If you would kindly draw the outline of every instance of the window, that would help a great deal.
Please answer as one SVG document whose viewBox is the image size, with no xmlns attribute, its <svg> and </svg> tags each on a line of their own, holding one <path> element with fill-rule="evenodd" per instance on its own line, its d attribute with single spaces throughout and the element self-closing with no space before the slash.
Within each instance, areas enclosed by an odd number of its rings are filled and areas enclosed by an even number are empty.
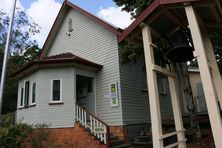
<svg viewBox="0 0 222 148">
<path fill-rule="evenodd" d="M 53 80 L 52 83 L 52 101 L 61 101 L 61 80 Z"/>
<path fill-rule="evenodd" d="M 21 94 L 20 99 L 20 106 L 23 106 L 23 98 L 24 94 L 22 93 L 24 93 L 24 89 L 22 87 L 21 89 L 21 93 L 20 96 Z"/>
<path fill-rule="evenodd" d="M 35 104 L 36 96 L 36 83 L 33 83 L 32 86 L 32 104 Z"/>
<path fill-rule="evenodd" d="M 28 81 L 26 81 L 25 84 L 25 101 L 24 99 L 25 106 L 28 106 L 29 104 L 29 86 L 30 82 Z"/>
<path fill-rule="evenodd" d="M 69 32 L 73 31 L 72 24 L 72 20 L 73 19 L 69 18 L 68 25 L 68 32 Z"/>
</svg>

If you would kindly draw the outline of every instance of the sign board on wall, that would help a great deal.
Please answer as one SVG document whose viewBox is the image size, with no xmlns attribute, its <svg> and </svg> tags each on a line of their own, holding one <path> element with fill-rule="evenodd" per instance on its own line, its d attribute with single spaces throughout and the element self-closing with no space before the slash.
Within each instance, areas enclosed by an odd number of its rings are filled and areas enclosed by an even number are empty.
<svg viewBox="0 0 222 148">
<path fill-rule="evenodd" d="M 111 83 L 109 87 L 110 91 L 111 106 L 112 107 L 118 107 L 119 106 L 119 102 L 118 87 L 118 83 L 116 82 L 112 83 Z"/>
</svg>

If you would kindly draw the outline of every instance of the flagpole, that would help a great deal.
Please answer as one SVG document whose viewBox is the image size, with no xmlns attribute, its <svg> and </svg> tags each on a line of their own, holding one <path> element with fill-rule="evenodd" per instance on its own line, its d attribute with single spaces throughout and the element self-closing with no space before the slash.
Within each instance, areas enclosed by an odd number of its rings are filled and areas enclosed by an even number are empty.
<svg viewBox="0 0 222 148">
<path fill-rule="evenodd" d="M 10 11 L 12 11 L 11 14 L 9 26 L 8 31 L 6 44 L 4 54 L 4 56 L 2 68 L 1 78 L 0 87 L 0 115 L 1 117 L 2 110 L 3 94 L 4 90 L 4 86 L 6 74 L 7 68 L 6 70 L 7 66 L 7 61 L 9 52 L 10 42 L 12 30 L 13 23 L 15 10 L 16 4 L 16 0 L 13 0 L 12 10 Z"/>
</svg>

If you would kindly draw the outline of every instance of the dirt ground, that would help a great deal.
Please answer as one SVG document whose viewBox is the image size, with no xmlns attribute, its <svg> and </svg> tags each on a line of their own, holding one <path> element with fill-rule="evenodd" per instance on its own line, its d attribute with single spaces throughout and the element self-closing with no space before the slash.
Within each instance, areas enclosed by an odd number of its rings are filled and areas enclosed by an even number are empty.
<svg viewBox="0 0 222 148">
<path fill-rule="evenodd" d="M 207 136 L 209 137 L 203 138 L 201 139 L 199 144 L 189 143 L 187 144 L 187 148 L 215 148 L 214 141 L 213 142 L 213 137 L 211 136 Z"/>
</svg>

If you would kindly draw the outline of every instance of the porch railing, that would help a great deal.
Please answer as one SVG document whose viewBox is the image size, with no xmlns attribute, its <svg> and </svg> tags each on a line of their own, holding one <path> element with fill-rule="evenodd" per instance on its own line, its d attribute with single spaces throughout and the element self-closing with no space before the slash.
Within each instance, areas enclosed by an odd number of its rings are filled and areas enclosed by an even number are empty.
<svg viewBox="0 0 222 148">
<path fill-rule="evenodd" d="M 102 142 L 107 145 L 108 148 L 110 147 L 109 141 L 109 126 L 105 123 L 99 119 L 94 115 L 83 108 L 77 104 L 75 106 L 76 122 L 78 122 L 84 127 L 87 129 L 89 129 L 90 133 L 94 135 L 96 138 Z"/>
<path fill-rule="evenodd" d="M 161 140 L 163 141 L 163 139 L 168 138 L 175 135 L 185 132 L 185 129 L 181 129 L 183 130 L 180 130 L 166 134 L 163 135 L 158 139 Z M 183 139 L 185 140 L 178 141 L 174 143 L 164 147 L 165 148 L 172 148 L 178 146 L 178 148 L 181 143 L 185 143 L 187 140 L 188 139 Z"/>
</svg>

